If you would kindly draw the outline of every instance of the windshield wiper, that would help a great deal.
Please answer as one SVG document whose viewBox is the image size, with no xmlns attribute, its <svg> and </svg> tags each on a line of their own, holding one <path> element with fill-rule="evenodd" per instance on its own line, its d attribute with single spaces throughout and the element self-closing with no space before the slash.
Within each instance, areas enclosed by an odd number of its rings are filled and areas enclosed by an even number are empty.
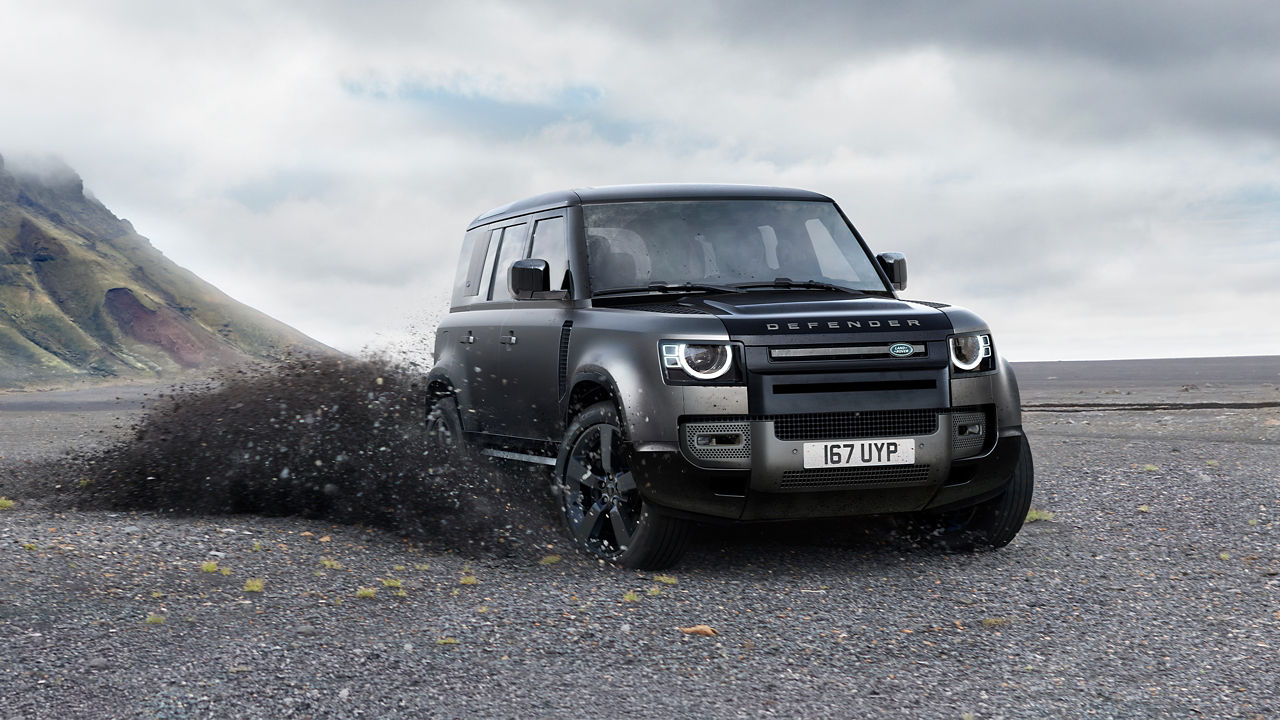
<svg viewBox="0 0 1280 720">
<path fill-rule="evenodd" d="M 799 288 L 826 289 L 860 295 L 866 294 L 869 292 L 822 281 L 806 280 L 798 281 L 783 277 L 779 277 L 770 282 L 742 283 L 734 284 L 738 288 L 771 288 L 788 289 Z"/>
<path fill-rule="evenodd" d="M 746 291 L 736 286 L 688 282 L 679 284 L 671 283 L 652 283 L 642 286 L 635 286 L 609 289 L 593 293 L 594 296 L 598 296 L 642 292 L 675 293 L 681 293 L 697 291 L 706 292 L 735 293 L 741 293 Z"/>
</svg>

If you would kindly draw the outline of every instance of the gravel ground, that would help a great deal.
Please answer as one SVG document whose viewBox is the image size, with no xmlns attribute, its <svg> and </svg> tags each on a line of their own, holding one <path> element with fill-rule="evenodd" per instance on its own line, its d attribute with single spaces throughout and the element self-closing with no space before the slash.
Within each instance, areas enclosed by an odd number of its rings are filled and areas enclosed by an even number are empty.
<svg viewBox="0 0 1280 720">
<path fill-rule="evenodd" d="M 872 522 L 702 530 L 693 551 L 666 576 L 620 570 L 584 558 L 541 528 L 554 522 L 544 507 L 529 507 L 529 528 L 510 528 L 509 551 L 416 543 L 386 531 L 295 518 L 159 516 L 139 513 L 59 512 L 45 500 L 22 498 L 0 518 L 0 717 L 521 717 L 615 715 L 647 717 L 1247 717 L 1280 717 L 1280 407 L 1076 411 L 1068 395 L 1035 388 L 1023 398 L 1060 408 L 1025 414 L 1037 465 L 1036 507 L 1054 516 L 1028 524 L 1012 545 L 995 553 L 950 555 L 887 537 L 888 525 Z M 679 627 L 714 627 L 715 636 L 685 635 Z M 1214 402 L 1214 390 L 1200 385 L 1195 402 Z M 82 417 L 73 432 L 93 432 Z"/>
</svg>

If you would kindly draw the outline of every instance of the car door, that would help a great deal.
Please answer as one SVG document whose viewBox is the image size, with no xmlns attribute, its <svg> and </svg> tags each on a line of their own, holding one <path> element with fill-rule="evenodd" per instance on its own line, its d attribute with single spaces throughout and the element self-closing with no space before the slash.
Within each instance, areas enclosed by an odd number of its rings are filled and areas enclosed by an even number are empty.
<svg viewBox="0 0 1280 720">
<path fill-rule="evenodd" d="M 517 301 L 505 317 L 501 332 L 502 354 L 501 365 L 511 406 L 518 409 L 503 419 L 504 433 L 512 436 L 541 440 L 558 440 L 560 434 L 559 399 L 564 390 L 560 370 L 564 343 L 568 338 L 569 302 L 565 299 L 538 298 Z M 548 261 L 550 290 L 569 290 L 566 230 L 567 226 L 564 211 L 534 218 L 531 249 L 527 257 Z"/>
<path fill-rule="evenodd" d="M 507 282 L 507 273 L 513 261 L 524 256 L 527 246 L 527 222 L 520 221 L 492 229 L 481 280 L 480 294 L 483 299 L 466 312 L 468 321 L 460 329 L 459 343 L 466 345 L 465 355 L 468 359 L 466 396 L 469 402 L 461 409 L 464 428 L 489 433 L 504 434 L 505 419 L 513 410 L 508 404 L 507 382 L 504 374 L 502 328 L 511 309 L 512 302 Z"/>
</svg>

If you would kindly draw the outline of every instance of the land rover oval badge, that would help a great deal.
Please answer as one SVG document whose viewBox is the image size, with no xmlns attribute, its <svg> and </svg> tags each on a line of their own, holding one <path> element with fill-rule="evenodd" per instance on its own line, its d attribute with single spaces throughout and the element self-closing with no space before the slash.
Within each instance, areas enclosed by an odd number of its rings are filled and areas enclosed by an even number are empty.
<svg viewBox="0 0 1280 720">
<path fill-rule="evenodd" d="M 911 344 L 905 343 L 897 343 L 889 346 L 889 353 L 896 357 L 906 357 L 911 355 L 915 352 Z"/>
</svg>

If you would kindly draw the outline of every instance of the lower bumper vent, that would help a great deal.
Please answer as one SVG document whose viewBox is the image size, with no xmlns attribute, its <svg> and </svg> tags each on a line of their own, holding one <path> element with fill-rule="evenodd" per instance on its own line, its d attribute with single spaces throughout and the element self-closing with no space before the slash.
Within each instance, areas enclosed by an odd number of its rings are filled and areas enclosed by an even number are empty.
<svg viewBox="0 0 1280 720">
<path fill-rule="evenodd" d="M 773 416 L 775 436 L 781 441 L 816 440 L 930 435 L 937 431 L 939 410 L 928 409 L 894 410 L 785 415 Z"/>
<path fill-rule="evenodd" d="M 746 468 L 750 466 L 751 454 L 751 425 L 746 420 L 737 422 L 710 422 L 688 423 L 683 426 L 683 435 L 682 439 L 685 453 L 701 466 L 711 468 Z"/>
<path fill-rule="evenodd" d="M 827 468 L 791 471 L 785 471 L 779 485 L 780 489 L 830 489 L 853 488 L 890 487 L 921 485 L 927 483 L 930 469 L 929 465 L 908 465 L 900 466 L 845 468 Z"/>
</svg>

